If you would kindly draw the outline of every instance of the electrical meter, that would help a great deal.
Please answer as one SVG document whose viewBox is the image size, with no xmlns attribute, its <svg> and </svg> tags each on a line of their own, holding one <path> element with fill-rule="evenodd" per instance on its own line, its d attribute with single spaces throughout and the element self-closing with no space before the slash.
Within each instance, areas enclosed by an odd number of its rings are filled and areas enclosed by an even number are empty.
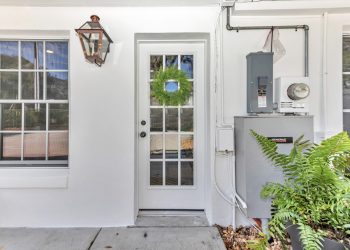
<svg viewBox="0 0 350 250">
<path fill-rule="evenodd" d="M 278 107 L 277 112 L 284 113 L 309 113 L 310 86 L 310 82 L 308 77 L 281 77 L 275 80 L 275 99 Z"/>
</svg>

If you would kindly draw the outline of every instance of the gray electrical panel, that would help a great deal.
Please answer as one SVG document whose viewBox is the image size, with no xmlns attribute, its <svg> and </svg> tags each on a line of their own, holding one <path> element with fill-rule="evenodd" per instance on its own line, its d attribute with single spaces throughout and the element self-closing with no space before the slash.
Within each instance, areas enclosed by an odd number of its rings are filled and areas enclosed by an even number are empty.
<svg viewBox="0 0 350 250">
<path fill-rule="evenodd" d="M 247 55 L 247 113 L 273 113 L 273 53 L 258 52 L 256 53 L 251 53 Z"/>
<path fill-rule="evenodd" d="M 250 135 L 250 130 L 254 130 L 258 133 L 278 142 L 278 152 L 289 154 L 295 140 L 302 135 L 313 143 L 313 116 L 247 116 L 245 117 L 235 117 L 234 121 L 235 131 L 236 186 L 237 193 L 247 204 L 247 209 L 243 210 L 249 218 L 271 218 L 271 204 L 270 200 L 263 200 L 260 196 L 260 192 L 263 186 L 269 182 L 283 182 L 283 176 L 282 172 L 279 168 L 272 166 L 272 164 L 263 154 L 260 147 L 254 138 Z"/>
</svg>

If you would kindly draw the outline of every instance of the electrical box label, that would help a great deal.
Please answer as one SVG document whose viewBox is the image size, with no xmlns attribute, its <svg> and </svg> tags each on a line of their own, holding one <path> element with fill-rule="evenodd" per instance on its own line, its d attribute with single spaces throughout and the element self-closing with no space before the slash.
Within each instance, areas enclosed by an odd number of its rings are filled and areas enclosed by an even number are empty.
<svg viewBox="0 0 350 250">
<path fill-rule="evenodd" d="M 270 140 L 276 143 L 281 144 L 288 144 L 293 143 L 293 137 L 266 137 Z"/>
<path fill-rule="evenodd" d="M 266 108 L 267 106 L 267 97 L 266 95 L 267 93 L 268 77 L 258 77 L 258 108 Z"/>
</svg>

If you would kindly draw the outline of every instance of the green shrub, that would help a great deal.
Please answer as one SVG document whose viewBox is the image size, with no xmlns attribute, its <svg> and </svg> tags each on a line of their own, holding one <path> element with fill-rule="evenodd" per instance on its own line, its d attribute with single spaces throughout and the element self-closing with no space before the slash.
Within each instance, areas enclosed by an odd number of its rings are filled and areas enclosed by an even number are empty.
<svg viewBox="0 0 350 250">
<path fill-rule="evenodd" d="M 350 179 L 346 177 L 349 172 L 350 148 L 350 140 L 348 135 L 345 131 L 323 141 L 320 145 L 315 145 L 306 140 L 301 137 L 295 141 L 294 145 L 289 155 L 277 153 L 277 144 L 251 130 L 251 134 L 255 137 L 263 152 L 272 162 L 275 166 L 281 168 L 284 174 L 284 184 L 272 183 L 268 183 L 262 188 L 261 195 L 264 198 L 272 198 L 272 218 L 269 223 L 269 230 L 272 236 L 284 242 L 286 237 L 286 226 L 288 222 L 298 225 L 303 246 L 306 250 L 317 249 L 322 249 L 323 237 L 330 237 L 341 241 L 350 236 Z"/>
</svg>

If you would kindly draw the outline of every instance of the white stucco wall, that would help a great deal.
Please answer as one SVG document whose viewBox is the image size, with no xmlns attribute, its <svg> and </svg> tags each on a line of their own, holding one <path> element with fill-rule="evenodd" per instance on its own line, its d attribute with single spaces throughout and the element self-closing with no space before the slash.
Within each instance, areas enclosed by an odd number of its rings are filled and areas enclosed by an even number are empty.
<svg viewBox="0 0 350 250">
<path fill-rule="evenodd" d="M 134 171 L 135 167 L 134 142 L 135 131 L 134 66 L 134 33 L 205 32 L 211 34 L 212 64 L 214 60 L 214 28 L 219 11 L 219 7 L 156 8 L 152 7 L 112 8 L 85 8 L 63 7 L 57 8 L 1 7 L 0 35 L 6 34 L 7 30 L 40 30 L 56 30 L 69 31 L 70 46 L 70 158 L 67 188 L 39 188 L 33 189 L 13 188 L 0 190 L 0 226 L 62 227 L 69 226 L 122 226 L 134 224 Z M 252 25 L 308 24 L 310 28 L 310 77 L 313 84 L 311 114 L 315 115 L 315 130 L 319 135 L 336 133 L 342 129 L 341 54 L 342 45 L 341 40 L 343 25 L 350 25 L 350 15 L 329 15 L 328 26 L 328 58 L 327 116 L 327 127 L 325 132 L 322 102 L 322 81 L 323 21 L 321 16 L 236 17 L 232 18 L 232 24 Z M 224 30 L 223 42 L 224 52 L 224 119 L 226 123 L 233 123 L 233 116 L 245 114 L 246 108 L 245 80 L 246 70 L 245 56 L 251 51 L 260 51 L 267 35 L 267 31 L 228 32 Z M 74 30 L 87 20 L 92 13 L 101 16 L 101 22 L 114 41 L 106 63 L 102 68 L 86 63 L 83 57 L 79 42 Z M 275 65 L 275 76 L 303 75 L 303 31 L 280 31 L 281 39 L 287 50 L 287 55 Z M 230 224 L 232 220 L 232 209 L 217 195 L 211 185 L 213 196 L 209 210 L 211 223 Z M 218 183 L 228 192 L 229 182 L 227 178 L 225 160 L 217 158 Z M 214 125 L 216 113 L 221 113 L 220 106 L 212 102 L 211 107 Z M 211 85 L 214 90 L 214 65 L 211 64 Z M 218 96 L 219 103 L 222 97 Z M 219 84 L 218 89 L 223 86 Z"/>
<path fill-rule="evenodd" d="M 119 226 L 134 224 L 134 143 L 135 129 L 134 112 L 135 108 L 134 91 L 134 34 L 149 32 L 213 32 L 217 8 L 106 8 L 29 8 L 1 7 L 0 11 L 3 21 L 0 25 L 0 30 L 70 30 L 70 151 L 68 188 L 56 189 L 0 189 L 0 226 L 32 226 L 57 227 L 72 226 Z M 73 30 L 89 19 L 91 13 L 101 16 L 101 23 L 108 32 L 114 41 L 105 65 L 100 68 L 85 62 L 78 38 Z"/>
</svg>

